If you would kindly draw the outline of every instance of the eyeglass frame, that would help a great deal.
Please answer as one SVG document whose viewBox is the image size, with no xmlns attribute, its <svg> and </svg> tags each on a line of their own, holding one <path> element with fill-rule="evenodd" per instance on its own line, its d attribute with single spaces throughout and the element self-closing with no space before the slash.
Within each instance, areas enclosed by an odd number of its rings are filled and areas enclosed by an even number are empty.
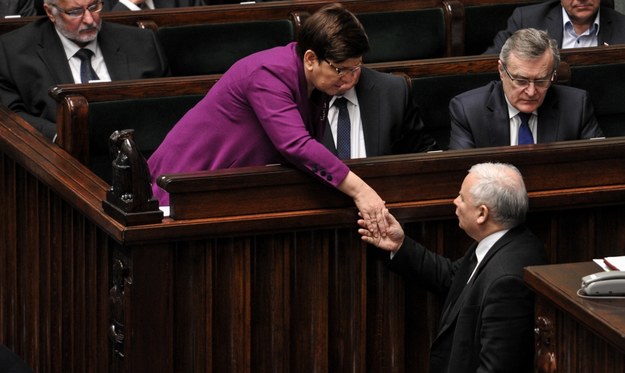
<svg viewBox="0 0 625 373">
<path fill-rule="evenodd" d="M 534 88 L 546 89 L 552 84 L 555 79 L 557 71 L 555 68 L 550 75 L 551 75 L 549 79 L 537 79 L 517 78 L 513 77 L 507 69 L 506 64 L 502 62 L 501 64 L 504 70 L 510 79 L 516 87 L 521 88 L 527 88 L 530 84 L 534 84 Z"/>
<path fill-rule="evenodd" d="M 362 60 L 358 65 L 351 67 L 338 67 L 328 60 L 324 58 L 323 60 L 332 68 L 334 69 L 339 77 L 341 77 L 347 74 L 348 72 L 352 74 L 356 73 L 357 71 L 361 69 L 363 65 Z"/>
<path fill-rule="evenodd" d="M 98 0 L 90 5 L 86 7 L 82 7 L 66 10 L 53 3 L 47 3 L 54 7 L 61 12 L 72 18 L 78 19 L 83 17 L 86 11 L 88 11 L 91 13 L 100 13 L 103 9 L 103 0 Z"/>
</svg>

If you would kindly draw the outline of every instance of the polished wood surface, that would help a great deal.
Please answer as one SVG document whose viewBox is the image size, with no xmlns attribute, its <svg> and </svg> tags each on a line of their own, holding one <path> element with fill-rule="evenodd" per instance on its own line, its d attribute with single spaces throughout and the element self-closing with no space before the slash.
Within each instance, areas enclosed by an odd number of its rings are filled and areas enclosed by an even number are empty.
<svg viewBox="0 0 625 373">
<path fill-rule="evenodd" d="M 583 276 L 603 271 L 596 263 L 588 261 L 577 263 L 566 263 L 529 267 L 525 269 L 524 278 L 527 284 L 537 294 L 537 330 L 539 337 L 537 344 L 537 360 L 543 364 L 538 364 L 538 372 L 554 371 L 550 367 L 554 368 L 559 372 L 580 372 L 584 371 L 601 372 L 622 372 L 625 368 L 625 299 L 582 298 L 577 294 Z M 544 355 L 550 355 L 551 364 L 545 364 Z M 549 338 L 540 338 L 548 334 Z"/>
<path fill-rule="evenodd" d="M 356 211 L 351 207 L 332 207 L 333 190 L 321 190 L 308 209 L 215 218 L 179 219 L 166 218 L 160 223 L 126 227 L 107 215 L 100 206 L 109 186 L 61 148 L 54 145 L 9 111 L 0 107 L 0 206 L 0 260 L 3 270 L 0 283 L 0 335 L 3 342 L 23 357 L 38 372 L 302 372 L 325 371 L 395 372 L 427 371 L 429 345 L 436 332 L 441 300 L 418 285 L 389 272 L 384 266 L 385 254 L 362 244 L 355 230 Z M 455 259 L 464 253 L 471 240 L 458 228 L 451 201 L 471 161 L 492 159 L 517 163 L 528 176 L 528 184 L 533 186 L 528 224 L 545 243 L 550 263 L 590 260 L 594 257 L 625 254 L 623 165 L 609 157 L 622 157 L 625 138 L 605 141 L 606 150 L 578 166 L 558 167 L 560 155 L 547 145 L 519 149 L 448 153 L 353 161 L 352 166 L 383 190 L 422 190 L 424 198 L 439 195 L 432 200 L 396 197 L 390 209 L 401 219 L 408 234 L 439 253 Z M 407 162 L 419 168 L 407 176 L 386 173 Z M 284 194 L 270 196 L 278 206 L 294 198 L 295 189 L 286 188 Z M 288 181 L 306 177 L 313 186 L 318 182 L 294 170 L 286 170 Z M 530 152 L 544 155 L 545 167 L 532 164 Z M 582 154 L 592 153 L 575 142 L 568 144 Z M 247 178 L 234 175 L 232 180 L 246 184 Z M 419 169 L 431 176 L 419 178 Z M 440 182 L 433 171 L 440 168 Z M 596 174 L 596 184 L 587 183 Z M 588 178 L 577 176 L 589 171 Z M 533 173 L 541 168 L 546 174 Z"/>
</svg>

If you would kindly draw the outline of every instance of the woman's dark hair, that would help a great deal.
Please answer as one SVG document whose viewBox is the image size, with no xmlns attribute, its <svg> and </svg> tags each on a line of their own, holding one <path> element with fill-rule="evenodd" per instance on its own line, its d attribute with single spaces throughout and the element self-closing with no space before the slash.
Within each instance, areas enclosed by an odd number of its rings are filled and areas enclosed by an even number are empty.
<svg viewBox="0 0 625 373">
<path fill-rule="evenodd" d="M 316 55 L 319 60 L 327 59 L 339 63 L 348 59 L 362 57 L 369 49 L 369 41 L 363 26 L 353 13 L 347 10 L 340 4 L 335 3 L 323 7 L 305 20 L 302 25 L 297 37 L 298 45 L 298 52 L 301 58 L 307 50 L 312 50 Z"/>
</svg>

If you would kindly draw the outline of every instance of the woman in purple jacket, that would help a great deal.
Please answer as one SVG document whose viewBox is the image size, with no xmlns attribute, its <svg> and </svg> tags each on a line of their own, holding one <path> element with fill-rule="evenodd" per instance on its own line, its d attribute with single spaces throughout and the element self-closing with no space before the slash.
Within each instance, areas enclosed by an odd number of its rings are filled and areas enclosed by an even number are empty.
<svg viewBox="0 0 625 373">
<path fill-rule="evenodd" d="M 344 93 L 358 82 L 363 55 L 370 47 L 363 27 L 353 14 L 338 4 L 332 4 L 321 9 L 307 19 L 299 30 L 297 42 L 256 53 L 237 61 L 210 90 L 206 96 L 177 123 L 148 161 L 151 174 L 155 177 L 166 174 L 280 163 L 288 163 L 308 172 L 351 197 L 364 218 L 385 234 L 386 226 L 383 217 L 384 202 L 378 194 L 321 143 L 329 98 Z M 153 190 L 161 205 L 169 205 L 168 196 L 154 181 Z"/>
</svg>

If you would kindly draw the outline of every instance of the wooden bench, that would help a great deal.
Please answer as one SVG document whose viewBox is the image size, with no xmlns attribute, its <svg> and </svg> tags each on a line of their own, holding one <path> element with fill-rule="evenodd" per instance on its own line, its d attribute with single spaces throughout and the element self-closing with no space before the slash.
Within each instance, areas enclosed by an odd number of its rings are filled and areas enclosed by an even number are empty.
<svg viewBox="0 0 625 373">
<path fill-rule="evenodd" d="M 219 75 L 178 78 L 166 78 L 121 82 L 98 83 L 87 85 L 60 85 L 50 92 L 59 104 L 57 122 L 58 144 L 105 179 L 109 181 L 110 165 L 106 140 L 114 130 L 132 128 L 136 129 L 138 146 L 147 157 L 155 150 L 171 127 L 195 104 L 218 79 Z M 498 79 L 496 55 L 486 55 L 419 60 L 409 62 L 368 64 L 372 68 L 390 73 L 405 74 L 410 78 L 415 99 L 421 110 L 421 114 L 427 129 L 434 137 L 442 149 L 447 149 L 450 127 L 448 108 L 449 100 L 458 93 L 486 84 L 489 80 Z M 625 68 L 625 45 L 561 51 L 563 62 L 558 73 L 558 84 L 568 84 L 588 90 L 595 106 L 596 116 L 608 137 L 625 135 L 625 107 L 622 103 L 624 84 L 605 84 L 605 78 L 611 83 L 625 76 L 617 73 Z"/>
<path fill-rule="evenodd" d="M 427 129 L 435 138 L 441 148 L 446 149 L 448 144 L 450 125 L 448 106 L 450 99 L 461 92 L 481 86 L 494 79 L 499 79 L 497 69 L 498 56 L 493 55 L 485 55 L 434 59 L 396 63 L 385 63 L 368 65 L 378 70 L 396 73 L 404 73 L 410 77 L 414 96 L 421 109 L 421 114 Z M 595 108 L 595 114 L 606 136 L 611 137 L 625 135 L 625 87 L 625 46 L 610 46 L 608 47 L 599 47 L 561 50 L 561 64 L 558 71 L 557 84 L 565 84 L 587 90 Z"/>
<path fill-rule="evenodd" d="M 146 158 L 156 149 L 172 127 L 191 107 L 195 105 L 218 80 L 221 75 L 205 75 L 207 76 L 150 79 L 116 82 L 94 83 L 87 85 L 77 85 L 71 84 L 55 86 L 50 93 L 58 103 L 57 116 L 57 136 L 56 143 L 84 164 L 88 165 L 98 176 L 109 182 L 111 171 L 109 151 L 107 141 L 113 131 L 129 128 L 135 129 L 138 146 Z"/>
<path fill-rule="evenodd" d="M 307 14 L 311 14 L 330 2 L 315 0 L 299 1 L 278 1 L 254 4 L 243 4 L 217 5 L 187 8 L 151 10 L 139 12 L 104 12 L 101 17 L 106 21 L 153 29 L 162 40 L 166 55 L 171 61 L 174 76 L 214 73 L 221 73 L 234 61 L 252 52 L 278 45 L 282 45 L 294 40 L 298 25 Z M 366 0 L 346 0 L 341 3 L 361 19 L 371 40 L 372 51 L 366 58 L 372 62 L 406 59 L 442 57 L 458 54 L 462 43 L 454 38 L 461 20 L 454 16 L 461 5 L 457 0 L 423 0 L 419 1 L 399 0 L 382 1 Z M 32 22 L 36 16 L 14 20 L 0 20 L 0 34 Z M 214 67 L 210 66 L 212 59 L 218 59 Z"/>
<path fill-rule="evenodd" d="M 496 33 L 506 28 L 508 19 L 516 7 L 542 2 L 542 0 L 460 0 L 463 6 L 464 17 L 462 17 L 463 23 L 464 34 L 462 38 L 464 41 L 462 55 L 478 55 L 483 53 L 492 43 Z"/>
</svg>

